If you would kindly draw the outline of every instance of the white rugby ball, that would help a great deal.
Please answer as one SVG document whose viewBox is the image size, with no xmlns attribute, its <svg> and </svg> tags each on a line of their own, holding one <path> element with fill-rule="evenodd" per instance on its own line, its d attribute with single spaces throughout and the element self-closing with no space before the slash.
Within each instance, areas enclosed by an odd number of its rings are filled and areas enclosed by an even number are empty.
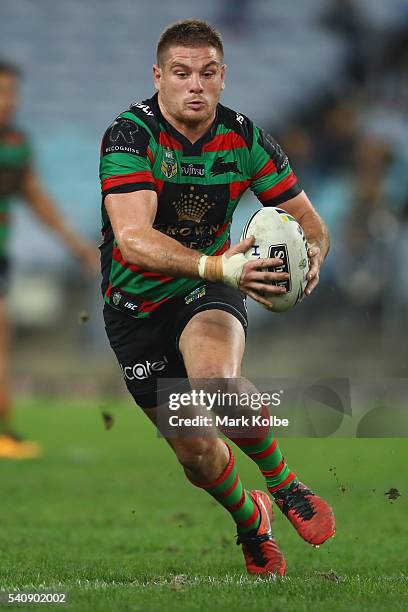
<svg viewBox="0 0 408 612">
<path fill-rule="evenodd" d="M 252 235 L 257 239 L 255 245 L 244 254 L 248 260 L 263 258 L 278 258 L 283 261 L 283 265 L 269 269 L 274 272 L 285 272 L 289 274 L 289 280 L 275 283 L 286 288 L 286 294 L 267 294 L 263 295 L 273 304 L 271 310 L 275 312 L 284 312 L 291 308 L 303 298 L 305 288 L 307 284 L 307 274 L 309 270 L 309 260 L 307 254 L 307 242 L 303 230 L 295 218 L 282 209 L 270 207 L 265 207 L 255 212 L 250 218 L 243 229 L 241 240 Z"/>
</svg>

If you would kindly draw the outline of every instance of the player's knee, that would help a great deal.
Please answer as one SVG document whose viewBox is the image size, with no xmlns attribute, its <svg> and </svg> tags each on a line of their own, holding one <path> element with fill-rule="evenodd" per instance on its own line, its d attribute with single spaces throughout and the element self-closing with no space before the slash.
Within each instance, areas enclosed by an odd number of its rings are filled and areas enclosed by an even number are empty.
<svg viewBox="0 0 408 612">
<path fill-rule="evenodd" d="M 177 456 L 178 460 L 183 467 L 194 472 L 201 472 L 202 466 L 208 462 L 216 452 L 217 444 L 217 439 L 207 438 L 196 438 L 189 440 L 185 440 L 174 449 Z"/>
</svg>

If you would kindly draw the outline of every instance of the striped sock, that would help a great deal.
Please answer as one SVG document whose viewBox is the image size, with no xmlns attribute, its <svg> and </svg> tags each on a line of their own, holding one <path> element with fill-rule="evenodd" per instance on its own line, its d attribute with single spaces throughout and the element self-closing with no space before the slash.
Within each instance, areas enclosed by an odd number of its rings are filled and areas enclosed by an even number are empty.
<svg viewBox="0 0 408 612">
<path fill-rule="evenodd" d="M 290 469 L 285 461 L 275 437 L 272 428 L 269 426 L 259 428 L 259 438 L 233 438 L 225 432 L 229 439 L 235 443 L 241 450 L 257 464 L 261 472 L 265 478 L 268 490 L 272 495 L 282 489 L 289 487 L 292 482 L 297 480 L 296 476 Z M 269 416 L 269 410 L 265 406 L 262 411 L 262 417 Z"/>
<path fill-rule="evenodd" d="M 224 470 L 216 480 L 212 483 L 206 484 L 196 483 L 188 477 L 190 481 L 194 485 L 204 489 L 226 509 L 232 516 L 240 532 L 246 532 L 255 529 L 259 526 L 260 516 L 257 505 L 253 502 L 248 492 L 244 489 L 235 466 L 233 453 L 231 448 L 228 446 L 230 458 L 228 463 Z"/>
</svg>

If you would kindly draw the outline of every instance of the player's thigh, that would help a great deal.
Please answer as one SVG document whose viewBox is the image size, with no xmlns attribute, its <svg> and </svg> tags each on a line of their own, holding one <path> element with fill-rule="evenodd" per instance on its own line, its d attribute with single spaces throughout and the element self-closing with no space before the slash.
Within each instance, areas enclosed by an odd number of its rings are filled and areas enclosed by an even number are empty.
<svg viewBox="0 0 408 612">
<path fill-rule="evenodd" d="M 185 378 L 186 374 L 183 362 L 174 347 L 175 343 L 171 341 L 170 325 L 166 317 L 159 317 L 143 319 L 137 319 L 105 304 L 104 311 L 105 327 L 109 341 L 119 363 L 126 386 L 136 402 L 141 408 L 151 409 L 158 405 L 158 382 L 166 378 Z M 161 388 L 166 386 L 163 381 Z"/>
<path fill-rule="evenodd" d="M 185 367 L 189 378 L 231 378 L 241 375 L 241 364 L 245 347 L 245 334 L 241 322 L 232 314 L 223 310 L 211 309 L 199 312 L 193 316 L 182 331 L 179 342 L 179 349 L 183 357 Z"/>
</svg>

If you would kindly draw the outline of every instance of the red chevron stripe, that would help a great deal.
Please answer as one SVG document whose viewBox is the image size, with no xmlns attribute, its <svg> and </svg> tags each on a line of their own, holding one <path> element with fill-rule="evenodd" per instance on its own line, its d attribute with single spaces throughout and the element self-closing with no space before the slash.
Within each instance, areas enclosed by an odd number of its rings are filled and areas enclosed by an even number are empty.
<svg viewBox="0 0 408 612">
<path fill-rule="evenodd" d="M 137 270 L 138 266 L 128 263 L 123 257 L 121 253 L 121 252 L 117 246 L 113 247 L 112 255 L 112 259 L 114 260 L 122 266 L 132 271 L 133 272 L 137 272 Z"/>
<path fill-rule="evenodd" d="M 174 279 L 173 277 L 165 276 L 160 273 L 148 271 L 144 270 L 141 266 L 135 264 L 131 264 L 127 262 L 123 257 L 118 247 L 114 246 L 112 254 L 112 258 L 121 265 L 132 271 L 141 275 L 146 278 L 153 278 L 159 280 L 163 282 L 167 282 Z"/>
<path fill-rule="evenodd" d="M 164 147 L 175 150 L 182 150 L 182 144 L 177 140 L 165 132 L 160 132 L 159 140 L 159 144 L 163 146 Z"/>
<path fill-rule="evenodd" d="M 230 199 L 233 200 L 237 199 L 249 186 L 251 184 L 251 180 L 246 180 L 244 181 L 238 181 L 230 183 Z"/>
<path fill-rule="evenodd" d="M 265 164 L 252 179 L 252 181 L 254 181 L 265 176 L 269 174 L 272 174 L 276 172 L 276 167 L 274 163 L 270 158 Z"/>
<path fill-rule="evenodd" d="M 219 237 L 227 228 L 229 224 L 230 226 L 230 221 L 228 221 L 223 225 L 222 225 L 218 231 L 215 233 L 216 237 Z"/>
<path fill-rule="evenodd" d="M 262 202 L 268 201 L 280 195 L 294 186 L 297 182 L 297 178 L 292 170 L 291 173 L 283 180 L 273 187 L 257 195 L 258 199 Z"/>
<path fill-rule="evenodd" d="M 238 134 L 234 132 L 229 132 L 225 134 L 219 134 L 214 137 L 211 141 L 203 146 L 202 151 L 205 152 L 213 152 L 226 150 L 227 151 L 232 149 L 241 148 L 246 148 L 247 145 L 244 139 Z"/>
<path fill-rule="evenodd" d="M 164 181 L 154 177 L 154 181 L 156 189 L 157 194 L 158 198 L 161 194 L 162 190 L 164 186 Z"/>
<path fill-rule="evenodd" d="M 140 171 L 121 175 L 115 175 L 106 179 L 102 180 L 102 191 L 123 185 L 123 184 L 143 182 L 149 182 L 153 183 L 153 177 L 151 172 L 147 171 Z"/>
<path fill-rule="evenodd" d="M 151 312 L 158 308 L 160 305 L 169 300 L 173 296 L 168 296 L 157 302 L 153 302 L 148 300 L 143 301 L 140 306 L 139 311 L 142 312 Z"/>
</svg>

